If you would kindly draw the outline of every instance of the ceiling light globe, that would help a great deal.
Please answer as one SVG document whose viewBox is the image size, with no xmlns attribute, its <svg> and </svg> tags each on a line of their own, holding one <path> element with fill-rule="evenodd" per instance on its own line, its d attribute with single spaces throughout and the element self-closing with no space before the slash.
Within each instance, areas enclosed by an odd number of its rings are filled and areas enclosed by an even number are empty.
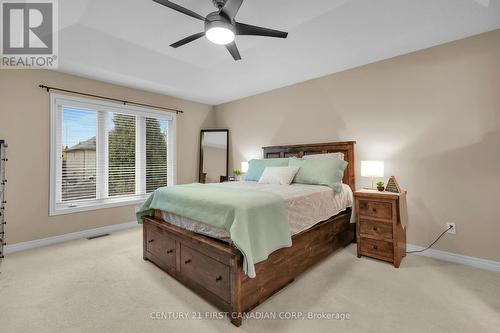
<svg viewBox="0 0 500 333">
<path fill-rule="evenodd" d="M 213 43 L 220 45 L 225 45 L 231 43 L 235 40 L 235 35 L 233 31 L 227 28 L 221 27 L 212 27 L 206 31 L 206 35 L 207 39 Z"/>
</svg>

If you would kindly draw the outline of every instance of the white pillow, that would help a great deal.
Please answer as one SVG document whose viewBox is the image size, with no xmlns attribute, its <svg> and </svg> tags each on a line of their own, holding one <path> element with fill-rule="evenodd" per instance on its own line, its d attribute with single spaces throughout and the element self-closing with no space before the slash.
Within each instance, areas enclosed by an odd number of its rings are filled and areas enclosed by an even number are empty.
<svg viewBox="0 0 500 333">
<path fill-rule="evenodd" d="M 294 178 L 297 172 L 299 171 L 300 167 L 294 166 L 289 166 L 285 167 L 266 167 L 263 172 L 261 177 L 258 182 L 260 184 L 273 184 L 286 185 L 290 185 Z"/>
<path fill-rule="evenodd" d="M 306 159 L 317 159 L 330 158 L 334 158 L 342 160 L 344 160 L 344 154 L 340 152 L 335 153 L 319 154 L 305 155 L 301 158 Z"/>
</svg>

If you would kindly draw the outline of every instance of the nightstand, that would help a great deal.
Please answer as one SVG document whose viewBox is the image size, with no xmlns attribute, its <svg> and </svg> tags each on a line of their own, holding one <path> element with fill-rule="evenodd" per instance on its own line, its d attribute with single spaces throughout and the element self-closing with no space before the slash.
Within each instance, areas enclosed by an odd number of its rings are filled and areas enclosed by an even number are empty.
<svg viewBox="0 0 500 333">
<path fill-rule="evenodd" d="M 355 202 L 355 207 L 357 219 L 356 235 L 357 239 L 357 257 L 366 256 L 390 262 L 397 268 L 399 267 L 402 259 L 406 254 L 406 230 L 403 224 L 407 223 L 404 215 L 402 225 L 402 214 L 406 214 L 406 193 L 401 194 L 388 192 L 382 192 L 375 190 L 366 190 L 364 189 L 354 192 Z"/>
</svg>

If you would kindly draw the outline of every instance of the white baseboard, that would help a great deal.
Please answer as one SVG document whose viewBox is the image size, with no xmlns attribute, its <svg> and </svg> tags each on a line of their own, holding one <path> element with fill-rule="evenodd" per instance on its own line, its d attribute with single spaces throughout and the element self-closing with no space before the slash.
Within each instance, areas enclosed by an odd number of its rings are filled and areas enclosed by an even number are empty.
<svg viewBox="0 0 500 333">
<path fill-rule="evenodd" d="M 7 245 L 5 248 L 5 254 L 16 252 L 49 245 L 65 242 L 67 241 L 79 239 L 96 236 L 117 231 L 131 228 L 140 226 L 136 221 L 124 223 L 111 225 L 97 228 L 80 231 L 57 236 L 50 237 L 41 239 Z"/>
<path fill-rule="evenodd" d="M 461 264 L 478 268 L 496 272 L 500 272 L 500 262 L 474 257 L 467 256 L 444 251 L 432 249 L 425 250 L 427 251 L 417 253 L 413 253 L 413 254 L 432 258 L 445 261 L 450 262 Z M 415 251 L 425 249 L 422 247 L 410 244 L 407 244 L 407 251 Z"/>
<path fill-rule="evenodd" d="M 134 221 L 120 224 L 116 224 L 62 235 L 36 240 L 12 244 L 5 247 L 5 254 L 21 251 L 68 241 L 90 237 L 141 226 Z M 491 271 L 500 272 L 500 262 L 457 254 L 440 250 L 430 249 L 423 252 L 413 254 L 423 256 L 454 263 L 461 264 Z M 415 245 L 407 244 L 407 251 L 415 251 L 424 249 L 425 248 Z"/>
</svg>

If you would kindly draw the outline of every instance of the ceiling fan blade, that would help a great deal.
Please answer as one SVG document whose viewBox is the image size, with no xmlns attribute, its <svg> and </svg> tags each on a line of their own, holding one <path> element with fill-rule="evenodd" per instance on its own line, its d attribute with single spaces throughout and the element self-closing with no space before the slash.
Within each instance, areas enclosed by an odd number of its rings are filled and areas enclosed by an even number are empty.
<svg viewBox="0 0 500 333">
<path fill-rule="evenodd" d="M 205 32 L 201 32 L 187 37 L 177 42 L 170 45 L 171 47 L 176 48 L 177 48 L 191 42 L 200 38 L 204 36 L 205 34 Z"/>
<path fill-rule="evenodd" d="M 200 20 L 205 21 L 205 17 L 202 16 L 192 11 L 174 3 L 170 1 L 166 0 L 152 0 L 155 2 L 182 13 L 184 14 Z"/>
<path fill-rule="evenodd" d="M 226 4 L 224 6 L 221 11 L 223 13 L 232 21 L 234 19 L 238 12 L 242 4 L 243 0 L 227 0 Z"/>
<path fill-rule="evenodd" d="M 266 28 L 262 27 L 255 26 L 242 23 L 235 23 L 236 33 L 238 35 L 247 35 L 262 36 L 280 38 L 287 38 L 288 34 L 287 32 L 280 31 Z"/>
<path fill-rule="evenodd" d="M 232 56 L 235 61 L 241 60 L 241 57 L 238 49 L 235 42 L 233 42 L 228 44 L 227 43 L 226 47 Z"/>
</svg>

